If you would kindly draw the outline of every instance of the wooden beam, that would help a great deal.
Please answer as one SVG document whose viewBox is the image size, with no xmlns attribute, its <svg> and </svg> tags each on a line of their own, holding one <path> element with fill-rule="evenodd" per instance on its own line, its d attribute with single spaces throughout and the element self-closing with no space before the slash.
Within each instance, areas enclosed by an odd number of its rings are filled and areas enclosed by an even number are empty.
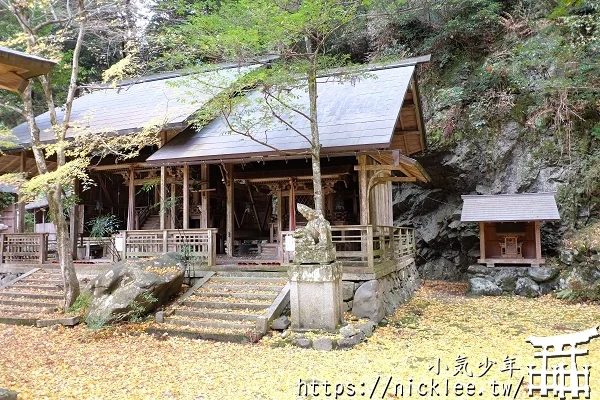
<svg viewBox="0 0 600 400">
<path fill-rule="evenodd" d="M 277 190 L 277 240 L 281 247 L 281 233 L 283 230 L 283 192 L 280 186 L 279 186 Z"/>
<path fill-rule="evenodd" d="M 312 178 L 312 171 L 309 169 L 273 169 L 265 171 L 238 171 L 236 174 L 236 179 L 241 180 L 278 180 L 274 178 L 281 178 L 285 179 L 290 177 L 297 178 Z M 322 176 L 324 177 L 328 175 L 334 176 L 342 174 L 348 174 L 352 172 L 351 165 L 342 165 L 340 166 L 331 166 L 322 168 Z"/>
<path fill-rule="evenodd" d="M 486 257 L 485 242 L 485 226 L 484 222 L 480 222 L 479 224 L 480 234 L 480 259 L 485 261 Z"/>
<path fill-rule="evenodd" d="M 262 232 L 262 227 L 259 216 L 258 215 L 256 207 L 252 193 L 251 189 L 249 185 L 247 185 L 247 188 L 249 196 L 250 201 L 252 205 L 254 214 L 258 229 Z"/>
<path fill-rule="evenodd" d="M 159 206 L 160 212 L 160 229 L 162 230 L 166 229 L 166 203 L 165 205 L 167 195 L 166 190 L 166 167 L 162 166 L 160 169 L 160 208 Z"/>
<path fill-rule="evenodd" d="M 535 228 L 534 226 L 535 232 L 536 253 L 536 257 L 539 261 L 540 260 L 542 259 L 541 246 L 541 238 L 540 225 L 540 221 L 535 221 Z"/>
<path fill-rule="evenodd" d="M 136 230 L 135 223 L 135 187 L 134 182 L 135 174 L 133 165 L 131 165 L 129 169 L 129 174 L 128 207 L 127 230 Z"/>
<path fill-rule="evenodd" d="M 413 102 L 415 106 L 415 111 L 418 129 L 420 133 L 420 139 L 423 152 L 427 149 L 426 135 L 425 126 L 423 122 L 424 120 L 423 114 L 421 106 L 420 96 L 416 73 L 414 73 L 411 82 L 411 90 L 413 94 Z"/>
<path fill-rule="evenodd" d="M 16 206 L 17 217 L 16 220 L 16 233 L 25 233 L 25 202 L 19 201 Z M 26 166 L 26 154 L 24 151 L 20 153 L 19 162 L 19 172 L 24 174 Z"/>
<path fill-rule="evenodd" d="M 368 197 L 369 195 L 368 187 L 367 166 L 367 156 L 365 155 L 358 155 L 358 167 L 354 167 L 355 170 L 358 170 L 359 174 L 359 200 L 360 208 L 359 206 L 360 224 L 363 225 L 368 225 L 369 217 Z"/>
<path fill-rule="evenodd" d="M 266 222 L 269 216 L 272 206 L 272 195 L 268 195 L 267 199 L 267 207 L 263 221 L 261 225 L 261 231 L 264 231 L 266 227 Z"/>
<path fill-rule="evenodd" d="M 289 230 L 291 231 L 295 231 L 296 227 L 296 209 L 295 188 L 295 184 L 292 178 L 290 178 L 289 204 Z"/>
<path fill-rule="evenodd" d="M 183 170 L 183 229 L 189 229 L 189 192 L 190 194 L 189 187 L 189 165 L 184 163 Z"/>
<path fill-rule="evenodd" d="M 226 241 L 226 252 L 228 256 L 233 257 L 234 227 L 234 188 L 233 164 L 225 164 L 223 169 L 224 173 L 224 180 L 226 187 Z"/>
<path fill-rule="evenodd" d="M 202 189 L 201 196 L 201 207 L 200 228 L 208 228 L 209 222 L 210 199 L 209 186 L 210 181 L 209 170 L 209 165 L 203 164 L 201 166 L 201 182 L 202 180 L 201 189 Z"/>
<path fill-rule="evenodd" d="M 127 170 L 132 166 L 136 168 L 156 168 L 156 166 L 143 162 L 137 162 L 135 163 L 125 163 L 106 165 L 94 166 L 89 168 L 90 170 L 97 171 L 101 171 L 122 170 Z"/>
<path fill-rule="evenodd" d="M 393 183 L 410 182 L 416 182 L 416 177 L 400 177 L 386 176 L 384 177 L 378 177 L 374 179 L 375 184 L 377 184 L 389 182 Z"/>
<path fill-rule="evenodd" d="M 176 222 L 177 217 L 176 196 L 176 188 L 177 186 L 173 183 L 171 183 L 170 188 L 170 196 L 171 200 L 170 203 L 170 225 L 171 229 L 177 229 Z"/>
<path fill-rule="evenodd" d="M 382 164 L 380 165 L 364 165 L 364 169 L 367 171 L 402 171 L 406 169 L 400 165 L 397 166 L 393 165 L 388 165 Z M 362 167 L 363 166 L 359 165 L 354 167 L 355 172 L 356 171 L 360 171 Z"/>
<path fill-rule="evenodd" d="M 113 201 L 112 197 L 106 186 L 103 175 L 99 174 L 96 174 L 96 178 L 103 194 L 109 201 L 111 205 L 115 204 Z"/>
</svg>

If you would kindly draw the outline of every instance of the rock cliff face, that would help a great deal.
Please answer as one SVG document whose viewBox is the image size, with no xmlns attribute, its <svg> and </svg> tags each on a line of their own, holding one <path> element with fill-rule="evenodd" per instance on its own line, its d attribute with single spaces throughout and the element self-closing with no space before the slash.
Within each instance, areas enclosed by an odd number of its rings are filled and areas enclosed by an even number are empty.
<svg viewBox="0 0 600 400">
<path fill-rule="evenodd" d="M 394 193 L 395 225 L 414 226 L 416 230 L 418 255 L 417 262 L 421 276 L 425 279 L 437 279 L 456 280 L 466 278 L 465 273 L 468 266 L 474 263 L 479 255 L 479 230 L 476 224 L 460 222 L 462 205 L 461 194 L 491 194 L 560 191 L 562 187 L 568 185 L 576 175 L 575 167 L 555 161 L 541 153 L 545 143 L 528 143 L 526 128 L 515 122 L 509 122 L 494 130 L 484 131 L 478 137 L 459 140 L 453 145 L 431 151 L 417 158 L 433 179 L 429 185 L 406 184 L 396 187 Z M 564 207 L 558 195 L 559 210 L 563 219 L 560 223 L 542 223 L 543 252 L 547 255 L 554 255 L 565 227 L 570 221 L 563 211 Z"/>
</svg>

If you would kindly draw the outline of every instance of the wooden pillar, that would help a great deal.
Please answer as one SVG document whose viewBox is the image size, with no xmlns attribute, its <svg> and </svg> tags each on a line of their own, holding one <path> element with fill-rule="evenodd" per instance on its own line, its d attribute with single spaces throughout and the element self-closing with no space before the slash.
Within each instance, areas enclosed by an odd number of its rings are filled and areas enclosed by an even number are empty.
<svg viewBox="0 0 600 400">
<path fill-rule="evenodd" d="M 535 238 L 536 254 L 536 258 L 537 260 L 541 260 L 542 256 L 541 249 L 541 240 L 540 225 L 540 221 L 535 221 Z"/>
<path fill-rule="evenodd" d="M 15 233 L 25 233 L 25 203 L 19 200 L 15 207 L 16 215 L 16 221 L 15 219 L 16 226 Z M 20 155 L 20 166 L 19 170 L 21 174 L 25 174 L 26 158 L 24 150 Z"/>
<path fill-rule="evenodd" d="M 135 178 L 134 167 L 132 164 L 129 169 L 128 184 L 128 207 L 127 230 L 136 230 L 135 223 L 135 187 L 134 180 Z"/>
<path fill-rule="evenodd" d="M 183 197 L 182 195 L 183 201 L 183 229 L 189 229 L 189 188 L 189 165 L 185 164 L 183 167 Z"/>
<path fill-rule="evenodd" d="M 289 203 L 289 231 L 295 231 L 296 227 L 296 211 L 295 188 L 295 184 L 292 178 L 290 178 L 290 182 Z"/>
<path fill-rule="evenodd" d="M 368 225 L 370 220 L 369 216 L 368 193 L 368 180 L 366 168 L 367 158 L 366 154 L 358 156 L 359 167 L 361 167 L 358 172 L 359 176 L 359 205 L 360 225 Z"/>
<path fill-rule="evenodd" d="M 165 203 L 167 194 L 166 191 L 166 167 L 161 165 L 160 172 L 160 205 L 159 209 L 160 217 L 160 229 L 162 230 L 166 229 L 166 205 Z"/>
<path fill-rule="evenodd" d="M 479 224 L 480 234 L 480 258 L 482 263 L 486 263 L 486 259 L 485 238 L 485 226 L 484 222 L 480 222 Z"/>
<path fill-rule="evenodd" d="M 200 228 L 208 228 L 209 226 L 210 197 L 209 191 L 208 193 L 210 176 L 209 175 L 209 165 L 203 164 L 201 166 L 201 182 L 202 180 L 201 189 L 202 189 L 201 196 L 201 209 Z"/>
<path fill-rule="evenodd" d="M 170 204 L 170 221 L 170 228 L 173 229 L 177 229 L 176 222 L 177 213 L 176 200 L 176 185 L 175 183 L 171 183 L 170 188 L 170 195 L 171 199 Z"/>
<path fill-rule="evenodd" d="M 234 194 L 235 190 L 234 189 L 233 164 L 226 164 L 224 167 L 225 176 L 226 192 L 226 236 L 225 240 L 226 246 L 226 252 L 228 256 L 233 256 L 234 228 Z"/>
<path fill-rule="evenodd" d="M 162 230 L 166 229 L 166 208 L 165 204 L 166 198 L 166 167 L 161 165 L 160 172 L 160 196 L 159 194 L 160 202 L 159 212 L 160 214 L 160 229 Z M 165 131 L 161 131 L 161 147 L 165 145 L 167 141 L 167 135 Z"/>
<path fill-rule="evenodd" d="M 280 186 L 277 190 L 277 240 L 280 244 L 282 241 L 282 236 L 281 236 L 283 229 L 283 192 Z"/>
</svg>

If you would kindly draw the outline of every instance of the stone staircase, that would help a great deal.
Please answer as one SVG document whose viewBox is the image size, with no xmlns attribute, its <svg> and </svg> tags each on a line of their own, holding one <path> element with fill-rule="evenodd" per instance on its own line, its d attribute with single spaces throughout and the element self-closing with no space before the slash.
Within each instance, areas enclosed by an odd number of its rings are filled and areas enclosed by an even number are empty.
<svg viewBox="0 0 600 400">
<path fill-rule="evenodd" d="M 75 325 L 79 320 L 73 317 L 69 318 L 59 312 L 63 302 L 63 286 L 61 274 L 59 269 L 46 269 L 34 268 L 10 283 L 0 286 L 0 323 L 21 325 L 46 326 L 57 324 L 68 325 Z"/>
<path fill-rule="evenodd" d="M 173 306 L 164 312 L 164 319 L 157 315 L 157 322 L 147 329 L 148 334 L 179 336 L 198 339 L 244 343 L 257 341 L 266 332 L 271 321 L 278 316 L 289 303 L 289 295 L 287 274 L 278 272 L 223 272 L 209 273 L 195 285 Z"/>
</svg>

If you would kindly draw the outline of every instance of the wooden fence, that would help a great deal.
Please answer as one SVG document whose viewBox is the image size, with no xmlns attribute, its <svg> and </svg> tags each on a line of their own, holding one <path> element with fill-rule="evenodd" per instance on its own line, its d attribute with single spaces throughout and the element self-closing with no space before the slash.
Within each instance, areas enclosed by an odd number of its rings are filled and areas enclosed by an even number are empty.
<svg viewBox="0 0 600 400">
<path fill-rule="evenodd" d="M 0 236 L 0 264 L 5 263 L 41 263 L 45 262 L 47 258 L 48 242 L 48 233 L 2 233 Z"/>
<path fill-rule="evenodd" d="M 347 225 L 343 226 L 332 226 L 332 240 L 336 249 L 336 256 L 338 261 L 342 262 L 345 272 L 366 273 L 376 273 L 390 268 L 399 260 L 405 257 L 414 257 L 416 252 L 415 243 L 414 229 L 406 227 L 378 226 L 372 225 Z M 285 263 L 293 258 L 293 251 L 282 251 L 289 249 L 283 248 L 280 254 L 285 254 L 287 259 L 281 260 Z M 287 236 L 294 234 L 290 231 L 284 231 L 280 241 L 281 245 L 285 246 Z"/>
<path fill-rule="evenodd" d="M 123 231 L 115 237 L 115 246 L 120 253 L 122 259 L 146 257 L 153 256 L 167 252 L 178 252 L 184 257 L 195 263 L 200 263 L 209 266 L 214 266 L 216 263 L 216 235 L 217 229 L 196 229 L 190 230 L 168 229 L 166 230 L 151 230 Z"/>
</svg>

